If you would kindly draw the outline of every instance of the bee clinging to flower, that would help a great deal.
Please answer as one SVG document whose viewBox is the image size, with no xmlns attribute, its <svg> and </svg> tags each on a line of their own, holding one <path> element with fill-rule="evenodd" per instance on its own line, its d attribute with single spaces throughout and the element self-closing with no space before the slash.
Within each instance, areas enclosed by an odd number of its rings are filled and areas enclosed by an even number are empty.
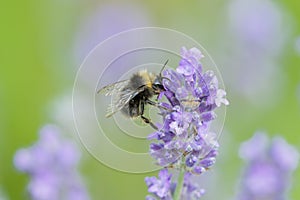
<svg viewBox="0 0 300 200">
<path fill-rule="evenodd" d="M 108 108 L 108 113 L 107 111 L 106 117 L 110 117 L 117 112 L 120 111 L 127 116 L 131 118 L 141 117 L 141 118 L 145 123 L 150 124 L 153 128 L 158 129 L 151 121 L 151 120 L 144 116 L 145 105 L 148 104 L 155 106 L 158 106 L 157 102 L 152 101 L 151 98 L 156 95 L 158 96 L 161 92 L 165 90 L 162 81 L 165 77 L 162 77 L 162 72 L 166 65 L 168 61 L 168 59 L 163 66 L 159 74 L 157 76 L 155 73 L 149 72 L 146 70 L 142 70 L 132 75 L 130 79 L 124 80 L 105 86 L 97 92 L 106 96 L 110 96 L 113 95 L 114 97 L 113 101 Z"/>
</svg>

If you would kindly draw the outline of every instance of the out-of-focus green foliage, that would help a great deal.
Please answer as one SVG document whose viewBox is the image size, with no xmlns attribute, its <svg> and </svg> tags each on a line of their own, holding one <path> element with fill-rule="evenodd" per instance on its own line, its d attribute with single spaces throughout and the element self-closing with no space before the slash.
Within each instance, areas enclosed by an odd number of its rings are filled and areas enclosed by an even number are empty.
<svg viewBox="0 0 300 200">
<path fill-rule="evenodd" d="M 16 171 L 13 166 L 12 159 L 15 151 L 19 148 L 28 146 L 36 140 L 38 130 L 46 123 L 52 122 L 47 110 L 54 99 L 66 93 L 70 93 L 77 68 L 72 59 L 72 52 L 74 47 L 75 33 L 82 18 L 90 12 L 97 6 L 101 7 L 109 2 L 58 0 L 29 0 L 25 1 L 2 1 L 0 8 L 0 114 L 0 186 L 10 199 L 24 199 L 27 180 L 26 176 Z M 300 1 L 280 1 L 279 3 L 290 19 L 291 34 L 287 41 L 287 46 L 279 66 L 283 69 L 285 81 L 283 90 L 278 90 L 278 95 L 283 96 L 271 109 L 261 110 L 239 96 L 230 96 L 230 88 L 227 88 L 228 94 L 231 104 L 228 109 L 225 128 L 226 132 L 221 139 L 222 148 L 226 153 L 220 153 L 220 157 L 224 156 L 217 165 L 219 185 L 215 185 L 216 189 L 226 187 L 228 190 L 221 189 L 217 190 L 226 192 L 225 197 L 229 198 L 234 195 L 236 180 L 240 172 L 241 161 L 239 161 L 237 154 L 239 144 L 250 137 L 259 128 L 273 134 L 279 133 L 290 143 L 299 147 L 300 143 L 300 103 L 296 96 L 296 89 L 300 81 L 300 57 L 295 53 L 294 44 L 296 36 L 300 34 Z M 147 10 L 152 19 L 154 25 L 179 30 L 199 41 L 214 57 L 218 42 L 223 39 L 220 35 L 220 30 L 227 25 L 223 23 L 227 1 L 168 1 L 133 1 L 129 3 L 138 3 Z M 86 178 L 87 186 L 93 199 L 143 199 L 146 193 L 146 187 L 144 183 L 144 177 L 156 174 L 126 174 L 111 169 L 101 164 L 85 153 L 82 165 L 82 172 Z M 294 183 L 292 187 L 291 199 L 300 199 L 300 191 L 296 189 L 300 186 L 300 169 L 294 176 Z"/>
</svg>

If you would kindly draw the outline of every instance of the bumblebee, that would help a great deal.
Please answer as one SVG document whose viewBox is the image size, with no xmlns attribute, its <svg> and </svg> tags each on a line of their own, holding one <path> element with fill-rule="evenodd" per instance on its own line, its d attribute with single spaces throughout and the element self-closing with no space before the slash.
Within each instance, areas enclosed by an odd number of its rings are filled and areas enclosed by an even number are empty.
<svg viewBox="0 0 300 200">
<path fill-rule="evenodd" d="M 109 96 L 113 95 L 114 98 L 112 103 L 108 108 L 107 112 L 106 117 L 110 117 L 117 112 L 120 111 L 127 116 L 131 118 L 141 117 L 144 122 L 151 125 L 154 129 L 158 129 L 149 119 L 144 116 L 144 110 L 146 103 L 154 106 L 158 106 L 158 104 L 150 99 L 156 95 L 158 96 L 161 92 L 165 90 L 162 83 L 162 80 L 167 78 L 162 77 L 162 72 L 166 65 L 168 61 L 168 59 L 163 66 L 159 74 L 157 75 L 153 73 L 146 70 L 142 70 L 132 75 L 130 79 L 120 81 L 103 87 L 96 93 L 104 94 L 105 96 Z"/>
</svg>

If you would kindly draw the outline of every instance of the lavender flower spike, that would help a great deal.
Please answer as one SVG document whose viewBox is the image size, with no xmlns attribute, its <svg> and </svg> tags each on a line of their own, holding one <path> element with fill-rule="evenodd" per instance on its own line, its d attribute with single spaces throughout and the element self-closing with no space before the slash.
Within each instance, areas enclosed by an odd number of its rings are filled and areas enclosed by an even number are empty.
<svg viewBox="0 0 300 200">
<path fill-rule="evenodd" d="M 270 199 L 275 200 L 283 200 L 287 199 L 287 191 L 290 185 L 291 174 L 297 167 L 299 159 L 299 153 L 281 137 L 276 137 L 270 142 L 265 133 L 256 133 L 250 140 L 242 144 L 240 150 L 241 157 L 245 160 L 247 164 L 241 182 L 241 191 L 238 195 L 237 200 L 251 200 L 253 199 L 260 200 Z"/>
<path fill-rule="evenodd" d="M 218 147 L 217 134 L 210 130 L 210 124 L 216 117 L 214 110 L 223 104 L 228 106 L 229 102 L 225 97 L 227 92 L 219 88 L 218 80 L 213 71 L 203 71 L 201 60 L 205 57 L 197 48 L 186 49 L 184 46 L 181 50 L 181 59 L 176 70 L 168 69 L 163 71 L 164 81 L 163 79 L 164 95 L 169 102 L 160 102 L 160 110 L 163 120 L 159 130 L 151 134 L 148 138 L 156 141 L 150 144 L 150 154 L 155 159 L 157 164 L 163 167 L 169 167 L 180 170 L 178 181 L 176 184 L 175 191 L 172 195 L 175 199 L 179 199 L 184 195 L 184 191 L 189 190 L 188 194 L 194 194 L 195 197 L 186 197 L 183 199 L 198 199 L 204 194 L 203 190 L 198 190 L 196 186 L 188 186 L 188 183 L 192 176 L 191 174 L 201 174 L 210 168 L 215 163 L 218 152 Z M 194 193 L 190 190 L 196 191 Z"/>
<path fill-rule="evenodd" d="M 33 146 L 18 150 L 15 155 L 14 160 L 15 167 L 19 170 L 28 174 L 31 178 L 27 189 L 32 200 L 53 200 L 57 199 L 74 200 L 87 200 L 89 197 L 83 183 L 77 170 L 77 166 L 80 158 L 80 153 L 73 142 L 69 140 L 63 139 L 56 127 L 48 125 L 43 128 L 40 132 L 40 138 Z"/>
<path fill-rule="evenodd" d="M 184 46 L 181 51 L 182 58 L 179 63 L 179 65 L 175 71 L 171 69 L 165 70 L 162 75 L 168 79 L 164 79 L 165 96 L 170 101 L 161 103 L 161 106 L 169 109 L 161 109 L 161 113 L 163 117 L 163 123 L 160 130 L 150 135 L 148 139 L 156 139 L 159 143 L 152 143 L 150 147 L 150 153 L 156 160 L 158 165 L 165 166 L 171 166 L 176 168 L 180 168 L 183 157 L 186 170 L 200 175 L 214 164 L 218 148 L 217 135 L 209 130 L 209 125 L 216 117 L 214 110 L 222 104 L 227 105 L 229 104 L 228 100 L 225 98 L 226 92 L 218 87 L 218 80 L 212 71 L 202 72 L 202 65 L 200 61 L 204 57 L 200 50 L 194 48 L 187 50 Z"/>
</svg>

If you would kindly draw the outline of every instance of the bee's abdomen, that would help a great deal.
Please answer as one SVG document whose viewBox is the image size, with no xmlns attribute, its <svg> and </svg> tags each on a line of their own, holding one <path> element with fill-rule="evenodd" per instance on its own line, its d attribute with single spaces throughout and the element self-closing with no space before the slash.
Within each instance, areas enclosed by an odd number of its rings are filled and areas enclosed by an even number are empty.
<svg viewBox="0 0 300 200">
<path fill-rule="evenodd" d="M 136 117 L 140 115 L 140 103 L 139 99 L 134 98 L 130 100 L 127 104 L 128 105 L 125 105 L 121 111 L 122 111 L 122 113 L 130 117 Z"/>
</svg>

